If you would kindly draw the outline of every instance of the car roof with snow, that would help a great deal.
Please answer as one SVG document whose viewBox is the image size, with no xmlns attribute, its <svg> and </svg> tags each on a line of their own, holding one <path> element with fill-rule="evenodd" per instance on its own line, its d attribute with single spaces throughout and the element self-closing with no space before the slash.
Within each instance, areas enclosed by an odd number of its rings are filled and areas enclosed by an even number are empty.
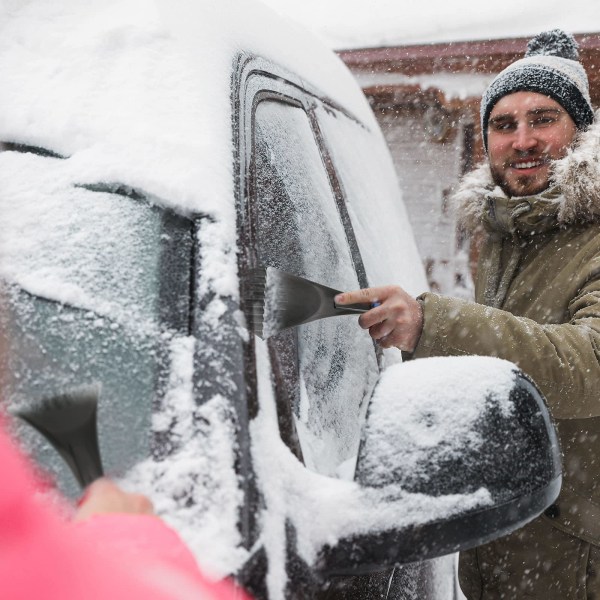
<svg viewBox="0 0 600 600">
<path fill-rule="evenodd" d="M 56 196 L 66 186 L 87 186 L 128 190 L 154 204 L 172 209 L 183 215 L 208 215 L 219 231 L 213 249 L 222 255 L 237 245 L 235 202 L 235 145 L 232 122 L 236 115 L 232 81 L 244 60 L 256 56 L 276 64 L 283 74 L 289 71 L 298 83 L 366 125 L 371 135 L 383 139 L 369 106 L 349 71 L 314 35 L 283 19 L 259 2 L 168 0 L 84 0 L 58 0 L 52 3 L 32 0 L 25 2 L 7 2 L 0 4 L 0 85 L 5 92 L 0 99 L 0 142 L 41 149 L 45 154 L 69 159 L 58 167 L 39 166 L 32 160 L 5 157 L 0 183 L 12 199 L 3 209 L 5 222 L 20 220 L 20 226 L 6 230 L 1 250 L 5 253 L 4 270 L 10 262 L 13 277 L 23 256 L 40 255 L 37 238 L 23 235 L 27 227 L 25 204 L 14 201 L 18 196 L 45 193 Z M 390 195 L 387 189 L 378 193 L 371 185 L 370 196 L 378 196 L 380 211 L 402 213 L 402 221 L 407 221 L 389 156 L 382 156 L 385 174 L 377 177 L 386 185 L 396 187 Z M 391 218 L 388 233 L 379 237 L 386 246 L 386 256 L 401 253 L 411 257 L 404 265 L 414 264 L 417 256 L 410 230 L 393 231 Z M 237 281 L 234 262 L 224 260 L 228 264 L 214 283 L 218 292 L 237 297 Z M 425 286 L 421 270 L 407 266 L 398 271 L 404 286 L 418 294 Z M 371 262 L 376 265 L 382 260 L 374 256 Z M 30 215 L 33 224 L 38 215 Z"/>
<path fill-rule="evenodd" d="M 373 123 L 368 104 L 356 94 L 351 74 L 339 68 L 339 59 L 310 34 L 282 20 L 263 4 L 230 0 L 211 2 L 152 0 L 146 3 L 135 0 L 82 1 L 60 0 L 53 2 L 2 3 L 0 10 L 0 85 L 11 92 L 0 99 L 0 139 L 44 148 L 77 159 L 77 170 L 93 180 L 116 181 L 141 191 L 182 211 L 231 216 L 232 207 L 223 205 L 222 196 L 233 191 L 221 189 L 225 182 L 232 182 L 231 87 L 232 65 L 242 51 L 264 57 L 310 81 L 322 95 L 345 106 L 365 123 Z"/>
</svg>

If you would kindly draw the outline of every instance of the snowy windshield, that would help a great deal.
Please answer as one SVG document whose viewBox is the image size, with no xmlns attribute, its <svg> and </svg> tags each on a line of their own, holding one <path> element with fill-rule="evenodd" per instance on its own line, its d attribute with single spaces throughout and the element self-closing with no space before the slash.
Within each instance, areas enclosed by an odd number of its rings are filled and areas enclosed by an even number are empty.
<svg viewBox="0 0 600 600">
<path fill-rule="evenodd" d="M 161 255 L 170 252 L 186 253 L 176 233 L 168 230 L 186 227 L 184 219 L 171 218 L 172 224 L 165 229 L 169 216 L 165 210 L 154 207 L 134 192 L 114 185 L 87 183 L 72 173 L 68 160 L 40 156 L 29 152 L 2 152 L 0 156 L 0 176 L 3 234 L 0 239 L 1 275 L 33 295 L 78 307 L 129 325 L 135 323 L 149 330 L 157 327 L 159 312 L 157 292 L 161 285 Z"/>
<path fill-rule="evenodd" d="M 192 222 L 153 205 L 133 190 L 118 185 L 86 181 L 71 168 L 70 160 L 37 154 L 31 148 L 0 152 L 0 210 L 2 221 L 0 274 L 3 282 L 5 304 L 0 319 L 7 336 L 9 372 L 19 374 L 2 385 L 12 408 L 36 405 L 45 398 L 74 393 L 83 387 L 93 387 L 99 403 L 99 429 L 105 468 L 116 476 L 150 453 L 150 425 L 153 403 L 161 394 L 169 358 L 166 343 L 173 335 L 188 333 Z M 79 493 L 73 479 L 61 459 L 28 428 L 22 432 L 46 467 L 59 474 L 58 483 L 67 494 Z"/>
</svg>

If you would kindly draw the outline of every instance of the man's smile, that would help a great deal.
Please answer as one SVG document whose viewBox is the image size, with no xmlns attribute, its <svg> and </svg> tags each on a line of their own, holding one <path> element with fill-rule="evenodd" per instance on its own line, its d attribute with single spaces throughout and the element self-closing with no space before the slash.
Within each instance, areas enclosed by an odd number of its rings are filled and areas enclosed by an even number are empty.
<svg viewBox="0 0 600 600">
<path fill-rule="evenodd" d="M 524 170 L 531 169 L 543 166 L 549 163 L 546 159 L 540 159 L 534 160 L 530 159 L 528 160 L 523 160 L 511 162 L 509 166 L 514 169 L 520 170 Z"/>
</svg>

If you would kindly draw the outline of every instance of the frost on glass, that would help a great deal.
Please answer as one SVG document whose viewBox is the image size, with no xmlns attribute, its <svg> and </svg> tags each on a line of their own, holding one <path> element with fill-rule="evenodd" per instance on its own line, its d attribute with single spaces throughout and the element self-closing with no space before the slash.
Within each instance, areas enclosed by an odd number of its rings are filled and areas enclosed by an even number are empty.
<svg viewBox="0 0 600 600">
<path fill-rule="evenodd" d="M 357 289 L 359 285 L 345 233 L 332 192 L 327 174 L 306 113 L 301 109 L 280 102 L 264 101 L 257 108 L 255 120 L 256 229 L 258 252 L 260 262 L 341 290 Z M 323 474 L 340 476 L 352 471 L 357 450 L 365 403 L 376 380 L 377 368 L 372 342 L 366 333 L 359 328 L 355 317 L 342 316 L 318 321 L 298 327 L 297 334 L 298 388 L 300 392 L 293 410 L 303 458 L 308 467 Z"/>
<path fill-rule="evenodd" d="M 426 280 L 389 152 L 379 131 L 372 131 L 342 113 L 324 109 L 319 107 L 317 113 L 327 146 L 331 154 L 334 165 L 339 175 L 363 260 L 371 286 L 398 283 L 411 294 L 419 294 L 427 289 Z"/>
<path fill-rule="evenodd" d="M 116 476 L 148 454 L 151 407 L 160 378 L 161 348 L 150 338 L 132 337 L 123 326 L 89 313 L 34 297 L 16 288 L 3 289 L 3 310 L 0 316 L 0 329 L 5 340 L 7 372 L 12 375 L 1 382 L 4 398 L 10 409 L 34 406 L 46 398 L 72 393 L 83 386 L 95 386 L 99 392 L 98 427 L 102 457 L 106 472 Z M 79 489 L 65 464 L 43 438 L 27 426 L 21 426 L 19 434 L 25 445 L 50 473 L 56 475 L 60 489 L 69 495 L 76 495 Z"/>
<path fill-rule="evenodd" d="M 0 241 L 0 272 L 4 304 L 0 319 L 0 330 L 6 341 L 9 379 L 1 383 L 10 409 L 34 405 L 49 397 L 69 393 L 88 384 L 99 389 L 98 423 L 101 451 L 108 474 L 119 475 L 150 453 L 152 407 L 162 392 L 169 367 L 168 342 L 176 330 L 187 322 L 191 233 L 181 221 L 139 198 L 88 189 L 70 170 L 69 161 L 18 152 L 4 152 L 0 154 L 0 215 L 2 226 Z M 77 494 L 76 483 L 54 450 L 30 428 L 23 425 L 21 433 L 27 446 L 51 473 L 58 473 L 59 486 L 68 494 Z"/>
<path fill-rule="evenodd" d="M 1 198 L 0 203 L 3 231 L 0 241 L 0 272 L 5 279 L 15 283 L 31 294 L 82 308 L 123 323 L 152 330 L 157 327 L 160 253 L 174 241 L 161 230 L 163 212 L 141 200 L 133 200 L 123 195 L 87 190 L 69 173 L 67 161 L 42 157 L 28 153 L 2 152 Z"/>
</svg>

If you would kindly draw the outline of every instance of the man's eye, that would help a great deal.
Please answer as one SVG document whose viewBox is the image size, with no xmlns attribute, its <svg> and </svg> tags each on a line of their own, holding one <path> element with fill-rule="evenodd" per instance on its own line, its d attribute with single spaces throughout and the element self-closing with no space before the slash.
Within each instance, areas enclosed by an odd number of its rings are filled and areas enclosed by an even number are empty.
<svg viewBox="0 0 600 600">
<path fill-rule="evenodd" d="M 534 127 L 542 127 L 550 125 L 556 122 L 557 122 L 557 118 L 549 116 L 545 116 L 543 117 L 539 117 L 535 119 L 531 122 L 531 126 Z"/>
<path fill-rule="evenodd" d="M 496 131 L 502 132 L 503 131 L 509 131 L 513 130 L 516 126 L 516 124 L 512 122 L 497 122 L 492 124 L 492 129 Z"/>
</svg>

